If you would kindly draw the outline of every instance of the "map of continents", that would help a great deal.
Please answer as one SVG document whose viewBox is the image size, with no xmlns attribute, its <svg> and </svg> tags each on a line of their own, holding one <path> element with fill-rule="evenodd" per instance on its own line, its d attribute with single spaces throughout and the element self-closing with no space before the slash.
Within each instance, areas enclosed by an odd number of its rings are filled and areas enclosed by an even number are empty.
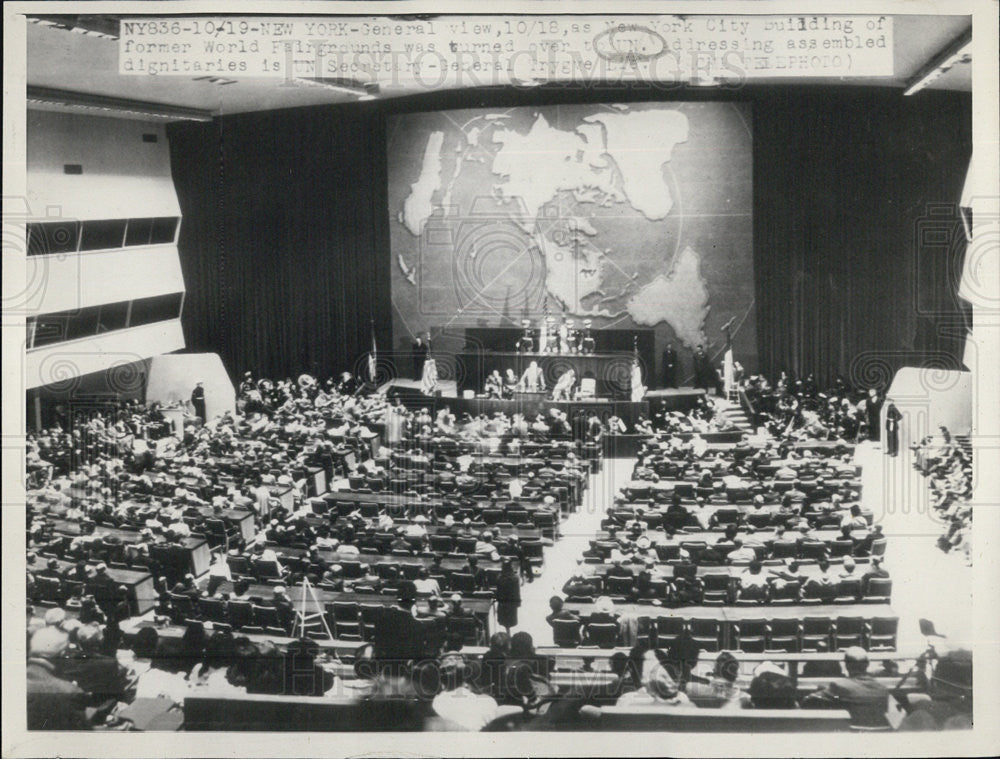
<svg viewBox="0 0 1000 759">
<path fill-rule="evenodd" d="M 630 318 L 637 325 L 669 324 L 677 338 L 691 346 L 705 342 L 704 326 L 709 310 L 709 290 L 702 273 L 702 257 L 691 245 L 680 245 L 674 225 L 665 224 L 679 213 L 668 175 L 675 148 L 689 139 L 690 121 L 680 110 L 660 105 L 654 107 L 602 106 L 554 126 L 544 112 L 517 109 L 504 113 L 482 113 L 464 121 L 447 120 L 445 128 L 427 131 L 418 176 L 410 183 L 395 220 L 414 238 L 421 238 L 433 216 L 436 224 L 457 223 L 470 212 L 468 186 L 483 188 L 492 205 L 524 236 L 524 247 L 544 262 L 544 290 L 559 308 L 578 317 Z M 416 287 L 422 272 L 419 258 L 397 250 L 397 264 L 407 286 Z M 617 228 L 633 233 L 650 224 L 647 237 L 658 239 L 657 253 L 626 243 L 627 235 L 614 233 Z M 486 176 L 462 183 L 465 172 L 486 172 Z M 450 251 L 454 256 L 476 256 L 474 248 Z"/>
</svg>

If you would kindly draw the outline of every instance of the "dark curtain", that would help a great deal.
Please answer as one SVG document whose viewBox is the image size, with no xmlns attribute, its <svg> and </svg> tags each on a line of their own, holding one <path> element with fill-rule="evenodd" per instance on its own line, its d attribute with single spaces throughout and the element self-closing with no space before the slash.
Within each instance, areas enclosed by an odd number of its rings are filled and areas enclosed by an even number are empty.
<svg viewBox="0 0 1000 759">
<path fill-rule="evenodd" d="M 968 311 L 955 296 L 966 244 L 957 207 L 971 151 L 971 100 L 966 94 L 929 92 L 903 98 L 897 90 L 874 89 L 861 91 L 762 96 L 754 101 L 754 181 L 755 269 L 760 367 L 770 377 L 785 369 L 799 376 L 812 372 L 824 383 L 839 373 L 861 385 L 886 385 L 900 366 L 917 364 L 960 369 Z"/>
<path fill-rule="evenodd" d="M 187 292 L 182 319 L 188 350 L 218 352 L 234 381 L 247 369 L 259 376 L 296 377 L 303 371 L 323 377 L 364 364 L 363 355 L 370 349 L 373 322 L 379 346 L 388 348 L 389 261 L 382 117 L 375 109 L 355 106 L 299 109 L 231 116 L 204 123 L 177 123 L 169 129 L 173 175 L 183 215 L 179 246 Z"/>
<path fill-rule="evenodd" d="M 967 94 L 925 91 L 909 98 L 888 87 L 779 87 L 706 90 L 532 88 L 445 92 L 387 101 L 230 116 L 206 124 L 180 123 L 169 128 L 173 173 L 183 215 L 179 245 L 187 290 L 183 321 L 188 350 L 219 352 L 234 379 L 245 369 L 269 376 L 325 375 L 361 366 L 370 347 L 372 318 L 381 350 L 391 350 L 388 225 L 384 112 L 467 107 L 507 107 L 537 103 L 738 99 L 752 102 L 754 125 L 754 261 L 760 370 L 773 377 L 784 368 L 799 375 L 814 372 L 822 383 L 839 373 L 861 384 L 885 384 L 903 364 L 959 368 L 969 312 L 954 296 L 966 246 L 956 206 L 971 151 L 971 97 Z"/>
</svg>

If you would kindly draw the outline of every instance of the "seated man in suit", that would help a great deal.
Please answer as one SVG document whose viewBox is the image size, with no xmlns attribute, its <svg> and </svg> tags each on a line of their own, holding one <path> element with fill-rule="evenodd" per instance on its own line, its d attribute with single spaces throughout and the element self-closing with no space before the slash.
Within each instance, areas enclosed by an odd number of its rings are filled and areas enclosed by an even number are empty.
<svg viewBox="0 0 1000 759">
<path fill-rule="evenodd" d="M 27 711 L 27 726 L 29 730 L 88 730 L 92 727 L 86 711 L 87 699 L 85 692 L 74 683 L 57 675 L 56 661 L 68 647 L 69 639 L 65 632 L 56 627 L 48 626 L 35 631 L 31 637 L 26 671 Z"/>
<path fill-rule="evenodd" d="M 853 645 L 844 652 L 844 666 L 847 672 L 847 677 L 838 678 L 819 691 L 806 697 L 803 701 L 803 708 L 841 708 L 850 711 L 852 726 L 867 728 L 888 728 L 886 713 L 888 706 L 889 691 L 868 673 L 868 656 L 866 650 Z"/>
<path fill-rule="evenodd" d="M 885 579 L 889 578 L 889 573 L 882 565 L 882 559 L 878 557 L 873 557 L 871 561 L 870 569 L 861 576 L 862 594 L 867 594 L 871 580 L 876 579 Z"/>
<path fill-rule="evenodd" d="M 401 581 L 397 587 L 397 605 L 393 607 L 383 607 L 376 617 L 374 635 L 374 655 L 382 671 L 393 674 L 402 672 L 406 664 L 423 656 L 425 631 L 414 615 L 414 607 L 417 595 L 416 589 L 412 581 Z"/>
<path fill-rule="evenodd" d="M 578 566 L 577 572 L 567 580 L 562 589 L 563 593 L 569 596 L 585 596 L 596 597 L 599 592 L 599 588 L 592 578 L 583 574 Z"/>
<path fill-rule="evenodd" d="M 116 657 L 101 652 L 104 641 L 103 629 L 98 624 L 89 624 L 78 627 L 75 633 L 76 647 L 68 649 L 56 661 L 58 675 L 64 679 L 74 682 L 91 696 L 91 705 L 112 705 L 118 701 L 127 700 L 126 693 L 128 685 L 128 671 L 120 665 Z"/>
<path fill-rule="evenodd" d="M 286 587 L 282 585 L 276 585 L 273 590 L 273 594 L 267 605 L 273 606 L 277 610 L 279 618 L 283 627 L 290 629 L 295 617 L 295 609 L 291 600 L 288 596 Z"/>
</svg>

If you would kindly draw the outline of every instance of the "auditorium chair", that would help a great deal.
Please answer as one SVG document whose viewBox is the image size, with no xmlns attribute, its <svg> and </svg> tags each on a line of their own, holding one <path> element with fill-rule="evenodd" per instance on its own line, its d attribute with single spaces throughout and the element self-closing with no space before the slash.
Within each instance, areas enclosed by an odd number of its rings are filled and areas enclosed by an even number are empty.
<svg viewBox="0 0 1000 759">
<path fill-rule="evenodd" d="M 469 573 L 455 572 L 450 575 L 450 591 L 457 592 L 463 594 L 471 594 L 476 590 L 475 585 L 475 579 L 473 575 Z"/>
<path fill-rule="evenodd" d="M 506 509 L 506 520 L 511 522 L 516 525 L 527 523 L 532 523 L 528 511 L 523 509 Z"/>
<path fill-rule="evenodd" d="M 680 558 L 680 545 L 673 543 L 657 543 L 654 547 L 655 551 L 660 562 L 667 562 L 672 560 L 676 560 Z"/>
<path fill-rule="evenodd" d="M 217 622 L 228 622 L 228 611 L 226 601 L 219 599 L 206 597 L 199 599 L 197 606 L 198 612 L 201 618 L 208 621 Z"/>
<path fill-rule="evenodd" d="M 688 564 L 673 564 L 672 577 L 677 578 L 681 578 L 692 582 L 697 581 L 697 574 L 698 568 L 696 564 L 692 563 Z"/>
<path fill-rule="evenodd" d="M 895 650 L 897 637 L 898 623 L 898 617 L 874 617 L 866 624 L 865 635 L 866 648 L 870 651 L 876 651 Z"/>
<path fill-rule="evenodd" d="M 394 520 L 398 521 L 403 520 L 407 517 L 407 508 L 405 504 L 395 503 L 387 503 L 384 508 L 387 515 Z"/>
<path fill-rule="evenodd" d="M 651 488 L 650 484 L 644 481 L 635 481 L 626 488 L 626 497 L 631 501 L 648 501 L 651 495 Z"/>
<path fill-rule="evenodd" d="M 889 603 L 891 599 L 892 584 L 892 580 L 888 578 L 873 578 L 869 580 L 867 591 L 864 595 L 863 600 L 866 603 Z"/>
<path fill-rule="evenodd" d="M 228 551 L 231 545 L 237 543 L 240 535 L 238 528 L 234 525 L 227 525 L 224 520 L 210 518 L 205 520 L 206 536 L 210 546 L 215 547 L 221 546 L 224 550 Z"/>
<path fill-rule="evenodd" d="M 698 564 L 701 556 L 707 549 L 707 544 L 703 541 L 681 541 L 679 546 L 689 552 L 691 563 Z"/>
<path fill-rule="evenodd" d="M 482 509 L 481 515 L 482 521 L 487 525 L 494 525 L 503 520 L 504 516 L 504 510 L 499 508 Z"/>
<path fill-rule="evenodd" d="M 58 578 L 47 576 L 35 576 L 34 600 L 39 601 L 52 601 L 60 603 L 64 600 L 64 595 L 63 584 Z"/>
<path fill-rule="evenodd" d="M 798 550 L 796 542 L 788 540 L 777 540 L 771 543 L 770 552 L 772 558 L 781 559 L 792 559 L 797 558 Z"/>
<path fill-rule="evenodd" d="M 816 529 L 828 529 L 839 528 L 841 521 L 841 517 L 836 514 L 823 514 L 816 518 L 814 525 Z"/>
<path fill-rule="evenodd" d="M 513 523 L 508 521 L 500 521 L 493 526 L 499 536 L 504 537 L 508 537 L 515 534 L 517 531 Z"/>
<path fill-rule="evenodd" d="M 604 591 L 609 595 L 623 597 L 628 596 L 632 591 L 634 582 L 632 577 L 609 575 L 605 577 L 604 586 Z"/>
<path fill-rule="evenodd" d="M 831 558 L 843 558 L 852 554 L 854 542 L 850 539 L 837 539 L 829 543 L 829 554 Z"/>
<path fill-rule="evenodd" d="M 538 539 L 525 539 L 520 541 L 520 545 L 523 551 L 525 556 L 531 564 L 540 565 L 543 563 L 544 551 L 544 544 L 542 540 Z"/>
<path fill-rule="evenodd" d="M 342 574 L 345 579 L 356 579 L 364 576 L 365 572 L 364 566 L 360 561 L 354 560 L 339 560 L 338 562 L 342 568 Z"/>
<path fill-rule="evenodd" d="M 581 643 L 581 622 L 576 619 L 556 619 L 551 622 L 553 629 L 553 641 L 556 646 L 566 648 L 575 648 Z"/>
<path fill-rule="evenodd" d="M 695 483 L 688 481 L 677 481 L 673 492 L 677 493 L 684 499 L 694 500 L 695 496 Z"/>
<path fill-rule="evenodd" d="M 554 514 L 546 512 L 538 512 L 532 515 L 532 520 L 535 527 L 541 531 L 542 536 L 550 540 L 556 540 L 558 532 L 558 523 Z"/>
<path fill-rule="evenodd" d="M 731 578 L 728 573 L 712 573 L 703 575 L 700 578 L 703 584 L 703 596 L 702 603 L 706 605 L 720 605 L 730 603 L 732 599 Z"/>
<path fill-rule="evenodd" d="M 193 599 L 189 595 L 169 593 L 169 597 L 171 612 L 171 616 L 174 621 L 178 621 L 195 616 L 196 612 Z"/>
<path fill-rule="evenodd" d="M 713 517 L 716 524 L 720 525 L 735 524 L 739 522 L 740 518 L 740 511 L 736 508 L 723 508 L 715 511 Z"/>
<path fill-rule="evenodd" d="M 714 619 L 706 619 L 692 618 L 689 624 L 689 630 L 694 641 L 704 650 L 711 652 L 716 652 L 720 650 L 721 644 L 721 625 L 719 621 Z"/>
<path fill-rule="evenodd" d="M 773 605 L 780 605 L 784 606 L 793 605 L 798 603 L 801 590 L 801 583 L 796 581 L 782 583 L 780 586 L 774 586 L 772 592 L 770 603 Z"/>
<path fill-rule="evenodd" d="M 229 623 L 236 629 L 245 628 L 253 624 L 253 605 L 250 601 L 233 600 L 229 602 L 227 610 Z"/>
<path fill-rule="evenodd" d="M 401 568 L 398 563 L 389 561 L 380 561 L 374 565 L 375 575 L 382 580 L 390 580 L 397 579 L 401 573 Z"/>
<path fill-rule="evenodd" d="M 452 549 L 454 545 L 454 541 L 451 535 L 430 534 L 428 538 L 430 550 L 436 553 L 449 553 Z"/>
<path fill-rule="evenodd" d="M 737 647 L 740 651 L 747 653 L 761 653 L 765 650 L 770 631 L 770 627 L 766 619 L 748 619 L 740 620 L 734 623 L 734 630 L 736 635 Z"/>
<path fill-rule="evenodd" d="M 833 621 L 826 617 L 807 617 L 802 618 L 800 638 L 802 651 L 815 651 L 820 650 L 819 642 L 825 643 L 829 651 L 833 631 Z"/>
<path fill-rule="evenodd" d="M 252 570 L 252 574 L 259 580 L 266 580 L 270 578 L 280 578 L 281 574 L 276 561 L 255 558 L 251 560 Z"/>
<path fill-rule="evenodd" d="M 887 539 L 883 537 L 877 539 L 872 542 L 870 553 L 871 557 L 881 557 L 885 555 L 887 543 Z"/>
<path fill-rule="evenodd" d="M 660 616 L 656 618 L 655 627 L 657 639 L 657 646 L 662 648 L 672 643 L 686 629 L 686 623 L 684 619 L 680 617 Z"/>
<path fill-rule="evenodd" d="M 747 524 L 757 529 L 765 528 L 770 526 L 772 518 L 771 514 L 767 512 L 754 512 L 747 514 L 746 519 Z"/>
<path fill-rule="evenodd" d="M 807 581 L 802 589 L 801 596 L 799 602 L 803 605 L 819 605 L 832 600 L 830 590 L 816 583 Z"/>
<path fill-rule="evenodd" d="M 800 628 L 799 620 L 791 619 L 775 618 L 770 621 L 770 628 L 768 634 L 767 649 L 789 652 L 798 652 L 800 648 L 799 642 Z"/>
<path fill-rule="evenodd" d="M 859 616 L 838 616 L 835 622 L 835 640 L 836 644 L 835 648 L 842 649 L 852 646 L 862 646 L 866 630 L 866 626 L 864 618 Z"/>
<path fill-rule="evenodd" d="M 799 545 L 799 559 L 810 559 L 817 561 L 827 556 L 827 547 L 825 543 L 817 541 L 818 542 L 804 542 Z"/>
<path fill-rule="evenodd" d="M 475 553 L 475 549 L 477 542 L 477 538 L 468 536 L 455 536 L 455 545 L 457 553 L 468 554 Z"/>
<path fill-rule="evenodd" d="M 336 637 L 350 639 L 350 636 L 356 636 L 359 640 L 362 636 L 362 625 L 359 615 L 359 603 L 351 601 L 334 601 L 326 605 L 327 619 Z"/>
<path fill-rule="evenodd" d="M 62 589 L 63 597 L 72 602 L 83 594 L 85 586 L 83 582 L 69 579 L 62 580 Z M 133 565 L 133 571 L 145 571 L 150 572 L 149 566 L 143 567 L 139 565 Z"/>
<path fill-rule="evenodd" d="M 645 525 L 647 531 L 654 531 L 660 528 L 663 523 L 663 515 L 659 512 L 649 512 L 644 514 L 639 518 Z"/>
<path fill-rule="evenodd" d="M 361 624 L 361 631 L 362 639 L 366 641 L 372 641 L 374 638 L 376 620 L 382 613 L 382 606 L 379 604 L 365 603 L 359 603 L 359 620 Z"/>
<path fill-rule="evenodd" d="M 478 621 L 473 617 L 452 617 L 447 619 L 447 630 L 450 635 L 455 635 L 459 636 L 465 645 L 471 645 L 473 646 L 481 644 L 480 635 L 480 629 Z"/>
<path fill-rule="evenodd" d="M 277 608 L 270 606 L 266 606 L 254 604 L 252 606 L 254 624 L 266 628 L 271 627 L 282 628 L 283 626 Z"/>
<path fill-rule="evenodd" d="M 617 646 L 619 629 L 618 623 L 610 622 L 608 623 L 592 623 L 587 625 L 586 630 L 586 636 L 587 642 L 600 648 L 609 649 Z"/>
<path fill-rule="evenodd" d="M 861 596 L 861 580 L 857 578 L 850 578 L 848 579 L 842 579 L 839 583 L 835 602 L 840 603 L 857 603 Z"/>
</svg>

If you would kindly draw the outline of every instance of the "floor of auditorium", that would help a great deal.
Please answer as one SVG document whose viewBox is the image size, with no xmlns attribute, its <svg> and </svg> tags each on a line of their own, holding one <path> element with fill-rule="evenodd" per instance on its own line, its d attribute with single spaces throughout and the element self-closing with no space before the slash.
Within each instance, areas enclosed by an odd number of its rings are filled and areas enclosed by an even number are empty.
<svg viewBox="0 0 1000 759">
<path fill-rule="evenodd" d="M 919 632 L 918 620 L 923 617 L 933 621 L 938 632 L 960 641 L 972 625 L 972 571 L 960 555 L 942 553 L 935 544 L 943 528 L 930 509 L 928 483 L 914 470 L 909 450 L 894 458 L 885 457 L 877 444 L 866 442 L 856 447 L 855 460 L 862 468 L 862 504 L 872 510 L 888 539 L 885 565 L 894 581 L 891 604 L 899 619 L 898 650 L 922 650 L 926 642 Z M 544 567 L 540 576 L 523 587 L 519 624 L 513 631 L 529 631 L 538 645 L 552 645 L 551 631 L 545 620 L 550 596 L 557 594 L 576 568 L 578 560 L 599 528 L 605 510 L 624 483 L 630 479 L 635 458 L 605 459 L 602 472 L 591 475 L 591 482 L 580 509 L 561 522 L 561 540 L 546 551 Z"/>
</svg>

